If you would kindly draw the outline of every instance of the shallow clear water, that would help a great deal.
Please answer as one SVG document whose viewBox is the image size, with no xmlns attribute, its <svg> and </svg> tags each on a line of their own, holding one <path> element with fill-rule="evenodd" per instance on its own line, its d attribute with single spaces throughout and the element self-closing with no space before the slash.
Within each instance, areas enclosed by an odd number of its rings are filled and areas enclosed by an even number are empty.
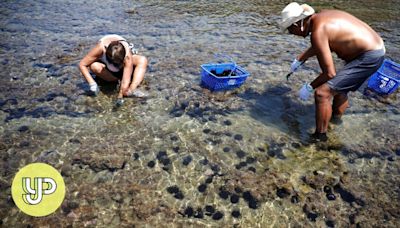
<svg viewBox="0 0 400 228">
<path fill-rule="evenodd" d="M 306 67 L 287 82 L 285 78 L 291 59 L 310 44 L 306 40 L 280 33 L 276 25 L 279 13 L 287 2 L 236 1 L 233 5 L 230 1 L 45 1 L 1 1 L 0 59 L 2 66 L 0 81 L 0 172 L 0 226 L 11 227 L 55 225 L 81 227 L 167 226 L 204 226 L 275 227 L 330 226 L 344 227 L 356 224 L 363 226 L 399 227 L 400 193 L 399 92 L 387 98 L 364 96 L 359 92 L 351 94 L 351 107 L 347 110 L 342 126 L 331 126 L 327 144 L 307 144 L 308 133 L 314 130 L 314 108 L 312 102 L 300 103 L 295 94 L 300 85 L 315 78 L 319 68 L 316 59 L 308 61 Z M 127 99 L 125 105 L 118 110 L 114 106 L 116 94 L 111 87 L 103 86 L 101 94 L 96 98 L 85 95 L 86 85 L 76 66 L 79 61 L 100 37 L 109 33 L 118 33 L 138 45 L 142 54 L 148 57 L 150 62 L 144 85 L 151 96 L 146 99 Z M 61 208 L 52 215 L 42 218 L 29 217 L 18 210 L 10 198 L 10 184 L 18 169 L 31 162 L 45 162 L 60 170 L 66 183 L 67 195 Z M 328 8 L 345 9 L 371 24 L 385 39 L 388 57 L 400 61 L 400 49 L 398 4 L 394 1 L 311 1 L 315 9 Z M 244 86 L 231 92 L 211 93 L 199 86 L 201 64 L 211 62 L 215 53 L 227 53 L 251 74 Z M 336 200 L 327 200 L 324 186 L 331 187 Z"/>
</svg>

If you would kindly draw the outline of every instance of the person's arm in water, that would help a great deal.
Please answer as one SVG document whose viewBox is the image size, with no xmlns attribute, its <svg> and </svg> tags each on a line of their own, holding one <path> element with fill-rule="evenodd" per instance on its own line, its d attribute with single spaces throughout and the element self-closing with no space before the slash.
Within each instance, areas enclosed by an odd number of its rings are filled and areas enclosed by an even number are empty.
<svg viewBox="0 0 400 228">
<path fill-rule="evenodd" d="M 100 44 L 97 44 L 94 48 L 90 50 L 88 54 L 80 61 L 79 65 L 79 69 L 81 73 L 89 84 L 91 84 L 95 83 L 95 82 L 92 76 L 90 75 L 88 67 L 93 63 L 99 58 L 100 58 L 103 52 L 102 48 Z"/>
<path fill-rule="evenodd" d="M 132 57 L 131 55 L 127 55 L 124 60 L 123 74 L 120 87 L 120 88 L 117 99 L 118 98 L 123 98 L 123 96 L 127 96 L 128 94 L 129 87 L 132 73 L 133 71 L 133 66 Z"/>
<path fill-rule="evenodd" d="M 311 38 L 312 48 L 316 54 L 322 73 L 310 83 L 313 89 L 314 89 L 325 83 L 336 75 L 336 72 L 331 52 L 329 45 L 328 36 L 327 32 L 322 28 L 318 28 L 311 34 Z M 313 51 L 310 51 L 311 54 Z"/>
</svg>

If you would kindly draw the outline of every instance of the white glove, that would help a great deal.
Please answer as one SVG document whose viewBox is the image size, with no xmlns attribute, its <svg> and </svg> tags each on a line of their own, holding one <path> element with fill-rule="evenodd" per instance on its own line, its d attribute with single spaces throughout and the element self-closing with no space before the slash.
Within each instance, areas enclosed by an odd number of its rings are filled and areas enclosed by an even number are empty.
<svg viewBox="0 0 400 228">
<path fill-rule="evenodd" d="M 295 58 L 292 63 L 291 66 L 291 72 L 294 72 L 298 70 L 304 62 L 300 61 Z"/>
<path fill-rule="evenodd" d="M 298 93 L 300 99 L 304 101 L 308 100 L 310 96 L 314 91 L 314 90 L 309 83 L 305 83 L 301 88 L 299 92 Z"/>
<path fill-rule="evenodd" d="M 96 82 L 91 83 L 89 84 L 90 90 L 95 96 L 97 96 L 99 92 L 99 88 Z"/>
</svg>

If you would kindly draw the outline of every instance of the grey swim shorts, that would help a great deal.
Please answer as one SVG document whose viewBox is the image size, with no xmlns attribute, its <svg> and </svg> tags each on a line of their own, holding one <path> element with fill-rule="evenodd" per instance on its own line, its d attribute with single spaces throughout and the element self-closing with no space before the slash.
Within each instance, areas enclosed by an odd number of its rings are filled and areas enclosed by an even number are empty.
<svg viewBox="0 0 400 228">
<path fill-rule="evenodd" d="M 364 82 L 367 79 L 375 72 L 379 69 L 383 62 L 385 53 L 385 49 L 383 47 L 382 49 L 376 50 L 368 51 L 362 54 L 355 59 L 345 65 L 341 70 L 337 72 L 336 76 L 327 82 L 330 88 L 336 91 L 344 93 L 357 90 Z"/>
</svg>

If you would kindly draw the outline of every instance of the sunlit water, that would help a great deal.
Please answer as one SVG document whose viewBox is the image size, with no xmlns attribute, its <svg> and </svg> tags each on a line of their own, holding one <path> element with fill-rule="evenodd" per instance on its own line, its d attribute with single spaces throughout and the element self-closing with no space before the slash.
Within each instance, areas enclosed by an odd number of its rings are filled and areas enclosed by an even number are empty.
<svg viewBox="0 0 400 228">
<path fill-rule="evenodd" d="M 323 144 L 309 144 L 307 140 L 314 127 L 314 107 L 312 101 L 301 103 L 295 93 L 303 83 L 316 77 L 319 69 L 316 59 L 309 60 L 303 70 L 293 75 L 289 83 L 285 79 L 291 60 L 309 45 L 309 41 L 281 33 L 276 25 L 280 11 L 287 2 L 234 1 L 61 1 L 1 1 L 0 59 L 2 67 L 0 82 L 0 166 L 0 226 L 8 227 L 41 226 L 45 225 L 83 227 L 179 226 L 297 227 L 324 226 L 398 227 L 400 223 L 400 193 L 399 92 L 386 98 L 354 92 L 350 96 L 351 106 L 346 113 L 342 126 L 331 125 L 329 133 L 330 141 Z M 87 86 L 77 68 L 77 63 L 104 34 L 117 33 L 138 45 L 140 52 L 149 58 L 149 67 L 143 87 L 151 94 L 147 99 L 127 99 L 125 105 L 117 110 L 114 106 L 116 94 L 112 87 L 103 85 L 101 94 L 96 98 L 86 95 Z M 32 218 L 20 212 L 11 199 L 10 188 L 13 177 L 20 168 L 32 162 L 46 162 L 61 171 L 67 187 L 67 194 L 62 207 L 53 214 L 43 218 Z M 400 61 L 399 7 L 397 1 L 312 1 L 316 9 L 335 8 L 347 10 L 371 24 L 385 39 L 388 57 Z M 226 53 L 251 74 L 243 87 L 226 93 L 212 93 L 200 87 L 200 64 L 212 62 L 215 53 Z M 327 187 L 332 188 L 328 198 Z"/>
</svg>

